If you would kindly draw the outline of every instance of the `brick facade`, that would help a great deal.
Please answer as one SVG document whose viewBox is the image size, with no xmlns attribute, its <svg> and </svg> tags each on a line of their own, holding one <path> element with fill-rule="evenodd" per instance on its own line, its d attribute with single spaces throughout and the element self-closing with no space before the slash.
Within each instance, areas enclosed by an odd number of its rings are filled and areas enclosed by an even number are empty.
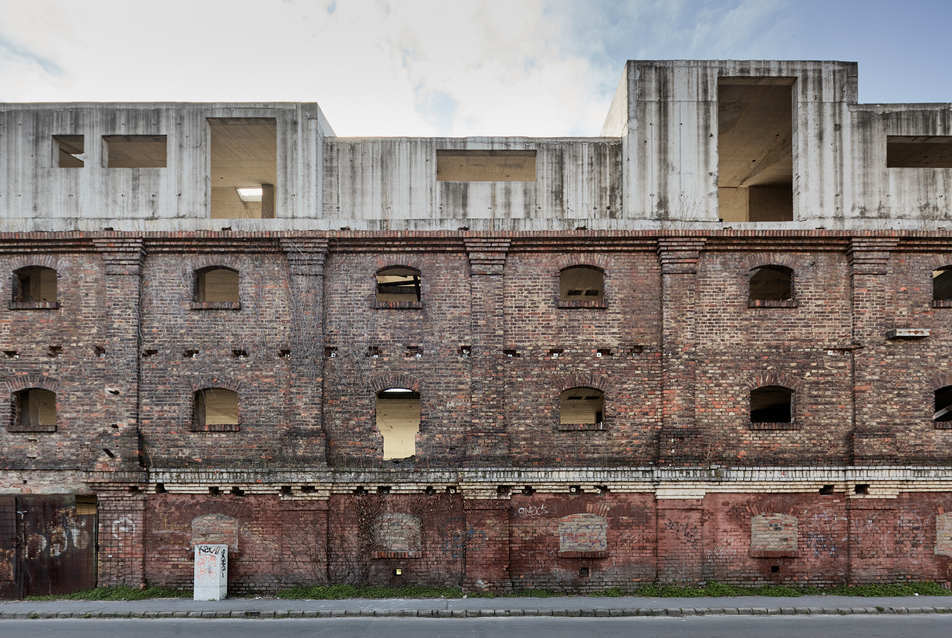
<svg viewBox="0 0 952 638">
<path fill-rule="evenodd" d="M 0 235 L 0 293 L 10 298 L 11 272 L 29 264 L 57 270 L 59 308 L 0 310 L 0 384 L 7 396 L 30 386 L 56 391 L 56 431 L 30 433 L 0 428 L 2 491 L 96 494 L 99 502 L 99 584 L 191 586 L 193 542 L 231 538 L 230 591 L 268 591 L 305 583 L 439 584 L 498 590 L 535 587 L 593 590 L 652 582 L 861 582 L 952 579 L 948 513 L 952 508 L 952 430 L 932 421 L 934 390 L 950 384 L 952 310 L 932 303 L 932 270 L 952 263 L 952 234 L 895 232 L 861 233 L 816 230 L 770 232 L 364 233 L 27 233 Z M 422 417 L 413 458 L 385 462 L 375 419 L 375 392 L 402 386 L 420 393 Z M 193 393 L 209 386 L 231 389 L 239 396 L 239 424 L 235 432 L 192 431 Z M 374 273 L 387 266 L 409 266 L 422 272 L 422 302 L 404 307 L 376 307 Z M 604 307 L 558 307 L 559 271 L 577 264 L 604 271 Z M 604 391 L 604 421 L 598 429 L 559 428 L 559 393 L 579 385 Z M 193 272 L 213 265 L 239 272 L 239 305 L 204 309 L 193 304 Z M 793 270 L 795 299 L 784 307 L 750 307 L 747 288 L 751 270 L 767 264 Z M 749 411 L 750 390 L 775 384 L 792 390 L 792 420 L 781 427 L 753 427 Z M 886 338 L 897 327 L 929 330 L 923 339 Z"/>
</svg>

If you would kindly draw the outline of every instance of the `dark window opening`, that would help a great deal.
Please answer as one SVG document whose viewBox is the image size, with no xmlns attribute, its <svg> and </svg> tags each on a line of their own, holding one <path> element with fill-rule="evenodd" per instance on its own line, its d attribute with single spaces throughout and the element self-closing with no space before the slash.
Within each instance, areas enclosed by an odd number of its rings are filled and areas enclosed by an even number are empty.
<svg viewBox="0 0 952 638">
<path fill-rule="evenodd" d="M 720 219 L 726 222 L 793 221 L 793 106 L 792 87 L 794 80 L 790 78 L 720 78 L 718 85 L 718 202 Z"/>
<path fill-rule="evenodd" d="M 792 423 L 792 390 L 781 386 L 765 386 L 751 391 L 750 396 L 750 418 L 752 423 Z"/>
<path fill-rule="evenodd" d="M 163 135 L 103 135 L 103 165 L 107 168 L 165 168 L 167 164 L 167 137 Z"/>
<path fill-rule="evenodd" d="M 560 424 L 578 424 L 595 425 L 602 424 L 604 420 L 604 393 L 598 389 L 586 387 L 577 387 L 563 391 L 560 395 Z"/>
<path fill-rule="evenodd" d="M 793 271 L 789 268 L 782 266 L 769 265 L 754 268 L 749 280 L 749 302 L 753 305 L 760 305 L 764 302 L 784 302 L 793 300 Z"/>
<path fill-rule="evenodd" d="M 84 135 L 53 135 L 54 159 L 54 166 L 64 168 L 74 168 L 83 167 L 86 158 L 84 150 Z"/>
<path fill-rule="evenodd" d="M 420 394 L 408 388 L 389 388 L 376 393 L 376 425 L 383 438 L 383 460 L 410 458 L 415 455 L 415 440 L 420 428 L 421 418 L 421 407 Z"/>
<path fill-rule="evenodd" d="M 55 431 L 57 419 L 56 393 L 40 388 L 27 388 L 14 393 L 12 397 L 12 417 L 10 427 L 11 431 Z"/>
<path fill-rule="evenodd" d="M 421 275 L 419 270 L 407 267 L 388 267 L 376 272 L 376 300 L 381 303 L 404 302 L 421 302 Z"/>
<path fill-rule="evenodd" d="M 234 391 L 222 388 L 206 388 L 194 392 L 193 429 L 197 431 L 237 431 L 239 423 L 238 396 Z"/>
<path fill-rule="evenodd" d="M 601 302 L 604 298 L 604 272 L 600 269 L 588 266 L 573 266 L 560 270 L 560 287 L 559 298 L 561 303 L 588 302 Z"/>
<path fill-rule="evenodd" d="M 952 136 L 887 136 L 887 168 L 952 168 Z"/>
<path fill-rule="evenodd" d="M 239 271 L 224 267 L 208 267 L 196 271 L 194 285 L 194 302 L 199 303 L 216 303 L 239 304 Z"/>
<path fill-rule="evenodd" d="M 946 386 L 939 389 L 934 392 L 934 410 L 933 421 L 938 422 L 947 422 L 952 421 L 952 386 Z"/>
<path fill-rule="evenodd" d="M 36 266 L 30 266 L 15 270 L 13 278 L 13 296 L 12 301 L 16 303 L 54 303 L 57 299 L 57 272 L 51 268 Z"/>
<path fill-rule="evenodd" d="M 932 271 L 932 283 L 933 291 L 932 296 L 934 302 L 945 302 L 952 303 L 952 266 L 945 266 Z"/>
<path fill-rule="evenodd" d="M 277 123 L 275 118 L 209 118 L 208 122 L 211 140 L 210 175 L 211 196 L 210 217 L 222 219 L 239 218 L 274 218 L 277 177 Z"/>
<path fill-rule="evenodd" d="M 530 181 L 536 181 L 536 151 L 496 150 L 437 150 L 437 181 L 462 182 Z"/>
</svg>

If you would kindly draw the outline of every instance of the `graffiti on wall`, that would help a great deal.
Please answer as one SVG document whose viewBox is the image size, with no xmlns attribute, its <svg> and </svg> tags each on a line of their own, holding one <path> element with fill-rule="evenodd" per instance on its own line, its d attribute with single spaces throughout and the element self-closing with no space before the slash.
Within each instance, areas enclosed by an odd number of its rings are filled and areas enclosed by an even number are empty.
<svg viewBox="0 0 952 638">
<path fill-rule="evenodd" d="M 602 552 L 607 551 L 607 522 L 605 518 L 597 514 L 584 513 L 565 516 L 559 522 L 559 551 L 563 553 L 574 552 Z"/>
</svg>

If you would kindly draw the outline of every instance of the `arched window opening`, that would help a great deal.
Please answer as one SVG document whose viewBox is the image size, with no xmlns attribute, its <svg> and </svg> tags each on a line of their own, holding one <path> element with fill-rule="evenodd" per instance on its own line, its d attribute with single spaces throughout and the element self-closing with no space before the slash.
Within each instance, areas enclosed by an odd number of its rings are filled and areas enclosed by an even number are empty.
<svg viewBox="0 0 952 638">
<path fill-rule="evenodd" d="M 11 429 L 21 431 L 50 431 L 55 430 L 57 418 L 56 396 L 54 392 L 40 388 L 29 388 L 13 393 L 13 408 Z"/>
<path fill-rule="evenodd" d="M 934 410 L 933 421 L 938 422 L 948 422 L 952 421 L 952 386 L 946 386 L 939 389 L 934 392 Z"/>
<path fill-rule="evenodd" d="M 602 424 L 604 420 L 604 393 L 600 390 L 589 387 L 576 387 L 563 391 L 560 395 L 560 424 Z"/>
<path fill-rule="evenodd" d="M 752 305 L 761 305 L 780 302 L 788 302 L 793 300 L 793 271 L 789 268 L 783 266 L 767 265 L 753 269 L 749 282 L 749 300 Z"/>
<path fill-rule="evenodd" d="M 235 391 L 222 388 L 203 388 L 194 393 L 193 429 L 201 431 L 226 431 L 237 430 L 239 424 L 238 395 Z"/>
<path fill-rule="evenodd" d="M 421 302 L 421 275 L 419 270 L 408 267 L 397 266 L 381 269 L 376 274 L 376 300 L 383 303 L 404 302 Z"/>
<path fill-rule="evenodd" d="M 750 391 L 750 419 L 752 423 L 792 423 L 792 390 L 782 386 L 764 386 Z"/>
<path fill-rule="evenodd" d="M 224 267 L 209 267 L 195 271 L 194 301 L 198 303 L 228 303 L 235 304 L 239 302 L 239 272 L 233 269 Z"/>
<path fill-rule="evenodd" d="M 57 272 L 51 268 L 36 266 L 30 266 L 15 270 L 13 280 L 13 302 L 30 303 L 51 303 L 57 300 Z"/>
<path fill-rule="evenodd" d="M 604 274 L 602 270 L 589 266 L 573 266 L 560 270 L 560 302 L 590 301 L 602 301 L 604 297 Z"/>
<path fill-rule="evenodd" d="M 421 417 L 420 394 L 408 388 L 389 388 L 376 393 L 376 427 L 383 437 L 383 460 L 410 458 L 415 455 L 415 447 L 416 435 L 420 427 Z"/>
<path fill-rule="evenodd" d="M 952 303 L 952 266 L 946 266 L 932 271 L 933 293 L 933 301 L 940 302 L 947 302 Z"/>
</svg>

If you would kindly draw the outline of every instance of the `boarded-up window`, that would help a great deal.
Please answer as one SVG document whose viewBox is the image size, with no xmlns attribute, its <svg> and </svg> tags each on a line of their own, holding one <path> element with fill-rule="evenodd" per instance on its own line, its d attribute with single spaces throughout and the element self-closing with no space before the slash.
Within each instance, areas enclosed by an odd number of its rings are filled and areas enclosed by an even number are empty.
<svg viewBox="0 0 952 638">
<path fill-rule="evenodd" d="M 36 266 L 30 266 L 18 269 L 14 272 L 12 290 L 14 303 L 52 303 L 57 301 L 57 272 L 51 268 Z"/>
<path fill-rule="evenodd" d="M 106 168 L 165 168 L 167 161 L 167 139 L 165 135 L 104 135 L 103 140 L 103 163 Z"/>
<path fill-rule="evenodd" d="M 590 302 L 601 303 L 604 298 L 604 274 L 602 270 L 594 267 L 586 266 L 574 266 L 560 270 L 560 304 L 579 302 Z"/>
<path fill-rule="evenodd" d="M 887 136 L 887 167 L 904 168 L 952 168 L 952 136 Z"/>
<path fill-rule="evenodd" d="M 559 522 L 559 555 L 565 557 L 595 557 L 607 554 L 607 522 L 605 518 L 599 515 L 588 513 L 580 513 L 562 517 Z"/>
<path fill-rule="evenodd" d="M 952 513 L 941 513 L 936 516 L 936 531 L 935 554 L 952 557 Z"/>
<path fill-rule="evenodd" d="M 782 386 L 764 386 L 753 390 L 750 394 L 750 419 L 752 423 L 791 423 L 793 418 L 792 407 L 792 400 L 793 394 L 790 389 Z"/>
<path fill-rule="evenodd" d="M 751 517 L 751 539 L 750 550 L 752 555 L 765 557 L 778 556 L 795 556 L 798 549 L 798 522 L 796 517 L 780 513 L 767 513 Z"/>
<path fill-rule="evenodd" d="M 194 299 L 195 303 L 216 304 L 225 304 L 229 307 L 239 303 L 239 273 L 235 270 L 223 267 L 210 267 L 195 271 L 195 280 Z"/>
<path fill-rule="evenodd" d="M 581 424 L 594 425 L 602 424 L 604 420 L 604 393 L 600 390 L 588 387 L 576 387 L 563 391 L 560 395 L 560 424 L 565 425 Z"/>
<path fill-rule="evenodd" d="M 749 281 L 749 306 L 777 306 L 793 300 L 793 270 L 784 266 L 770 265 L 753 268 Z"/>
<path fill-rule="evenodd" d="M 421 272 L 414 268 L 399 266 L 392 266 L 380 270 L 375 274 L 376 288 L 376 300 L 378 304 L 385 305 L 410 303 L 415 304 L 421 301 Z"/>
<path fill-rule="evenodd" d="M 521 181 L 536 181 L 536 151 L 493 150 L 437 150 L 437 181 L 474 182 Z"/>
<path fill-rule="evenodd" d="M 56 394 L 51 391 L 39 388 L 28 388 L 13 393 L 11 421 L 8 427 L 9 431 L 22 432 L 51 432 L 56 430 L 57 415 Z"/>
<path fill-rule="evenodd" d="M 415 455 L 415 443 L 416 435 L 419 430 L 421 418 L 420 397 L 418 393 L 406 388 L 390 388 L 376 393 L 376 425 L 383 438 L 383 460 L 408 458 Z"/>
<path fill-rule="evenodd" d="M 64 168 L 74 168 L 83 167 L 85 159 L 84 146 L 84 135 L 55 135 L 53 138 L 53 144 L 54 166 Z"/>
<path fill-rule="evenodd" d="M 411 558 L 420 556 L 422 544 L 421 520 L 417 516 L 406 513 L 385 513 L 376 518 L 374 529 L 374 539 L 377 551 L 377 557 L 388 558 L 406 557 Z"/>
<path fill-rule="evenodd" d="M 213 513 L 200 516 L 193 519 L 191 523 L 191 546 L 202 544 L 227 544 L 231 552 L 236 552 L 238 548 L 238 522 L 235 518 L 219 513 Z"/>
<path fill-rule="evenodd" d="M 194 392 L 193 431 L 237 431 L 239 426 L 238 397 L 237 393 L 231 390 L 220 388 L 206 388 Z"/>
</svg>

